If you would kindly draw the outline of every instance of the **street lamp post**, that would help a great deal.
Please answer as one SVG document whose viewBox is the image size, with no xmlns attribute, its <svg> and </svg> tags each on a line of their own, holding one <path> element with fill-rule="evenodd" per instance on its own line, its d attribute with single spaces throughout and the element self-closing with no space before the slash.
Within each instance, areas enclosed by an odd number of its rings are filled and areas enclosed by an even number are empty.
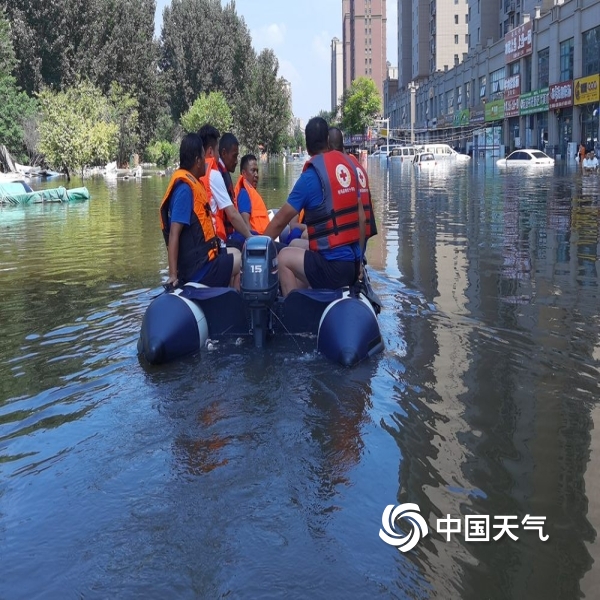
<svg viewBox="0 0 600 600">
<path fill-rule="evenodd" d="M 411 137 L 411 145 L 415 145 L 415 134 L 414 130 L 415 124 L 416 100 L 416 91 L 419 87 L 412 81 L 408 84 L 408 88 L 410 91 L 410 115 Z"/>
</svg>

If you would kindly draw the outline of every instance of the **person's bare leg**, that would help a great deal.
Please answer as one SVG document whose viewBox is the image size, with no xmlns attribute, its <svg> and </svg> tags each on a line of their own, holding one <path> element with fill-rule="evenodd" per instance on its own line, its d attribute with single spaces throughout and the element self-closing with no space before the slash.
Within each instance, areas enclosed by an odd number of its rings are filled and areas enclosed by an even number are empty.
<svg viewBox="0 0 600 600">
<path fill-rule="evenodd" d="M 229 286 L 239 291 L 240 289 L 240 279 L 241 259 L 241 255 L 240 251 L 236 248 L 227 248 L 227 253 L 233 255 L 234 259 L 231 281 Z"/>
<path fill-rule="evenodd" d="M 281 250 L 278 256 L 279 273 L 280 283 L 283 295 L 286 296 L 294 289 L 305 289 L 310 287 L 304 272 L 304 258 L 305 250 L 301 248 L 292 247 L 288 247 Z"/>
<path fill-rule="evenodd" d="M 294 247 L 301 248 L 305 250 L 309 250 L 309 243 L 307 239 L 304 239 L 298 238 L 293 240 L 289 243 L 288 247 Z"/>
</svg>

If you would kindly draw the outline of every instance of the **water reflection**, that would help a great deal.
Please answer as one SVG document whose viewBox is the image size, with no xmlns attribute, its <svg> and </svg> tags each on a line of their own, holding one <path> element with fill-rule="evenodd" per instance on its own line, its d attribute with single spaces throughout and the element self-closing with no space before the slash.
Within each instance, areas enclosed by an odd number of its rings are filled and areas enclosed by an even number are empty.
<svg viewBox="0 0 600 600">
<path fill-rule="evenodd" d="M 0 210 L 0 263 L 2 343 L 0 356 L 0 544 L 4 550 L 0 596 L 13 598 L 75 594 L 83 596 L 284 597 L 551 598 L 593 597 L 598 586 L 599 543 L 597 405 L 600 356 L 597 281 L 599 209 L 598 180 L 558 166 L 554 174 L 515 176 L 489 164 L 449 165 L 426 174 L 395 161 L 368 164 L 380 234 L 368 244 L 373 283 L 385 306 L 380 321 L 387 351 L 350 372 L 323 362 L 314 351 L 314 340 L 274 340 L 265 353 L 224 341 L 214 350 L 158 369 L 139 363 L 134 346 L 143 312 L 165 272 L 166 255 L 157 222 L 157 208 L 167 183 L 165 178 L 119 181 L 90 180 L 91 202 Z M 449 542 L 434 531 L 407 556 L 384 544 L 377 535 L 385 506 L 402 502 L 416 502 L 431 528 L 445 515 L 544 515 L 549 542 L 540 542 L 536 532 L 519 530 L 519 541 L 467 542 L 458 534 Z M 270 207 L 280 206 L 301 170 L 301 163 L 261 163 L 260 191 Z"/>
</svg>

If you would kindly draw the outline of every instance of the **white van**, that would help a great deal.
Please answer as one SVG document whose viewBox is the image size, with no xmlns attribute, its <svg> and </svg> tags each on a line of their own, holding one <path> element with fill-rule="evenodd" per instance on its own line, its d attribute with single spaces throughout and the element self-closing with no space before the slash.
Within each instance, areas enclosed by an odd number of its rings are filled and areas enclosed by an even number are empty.
<svg viewBox="0 0 600 600">
<path fill-rule="evenodd" d="M 456 152 L 450 145 L 443 143 L 432 143 L 419 146 L 419 152 L 430 152 L 435 155 L 436 160 L 445 159 L 451 159 L 461 161 L 466 161 L 470 160 L 470 156 L 468 155 Z"/>
</svg>

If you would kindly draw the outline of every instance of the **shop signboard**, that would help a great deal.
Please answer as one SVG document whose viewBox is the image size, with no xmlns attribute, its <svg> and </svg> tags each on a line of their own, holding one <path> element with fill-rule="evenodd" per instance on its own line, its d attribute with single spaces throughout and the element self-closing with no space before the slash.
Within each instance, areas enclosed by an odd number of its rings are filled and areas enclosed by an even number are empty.
<svg viewBox="0 0 600 600">
<path fill-rule="evenodd" d="M 490 122 L 502 119 L 504 118 L 504 99 L 486 103 L 485 108 L 485 122 Z"/>
<path fill-rule="evenodd" d="M 577 79 L 574 82 L 574 105 L 580 105 L 600 101 L 600 93 L 599 80 L 600 76 L 597 74 L 595 75 L 589 76 Z"/>
<path fill-rule="evenodd" d="M 469 125 L 470 119 L 470 113 L 469 109 L 463 109 L 454 113 L 453 124 L 454 127 L 460 127 Z"/>
<path fill-rule="evenodd" d="M 505 36 L 505 61 L 507 64 L 515 61 L 525 56 L 532 54 L 532 31 L 533 25 L 532 20 L 508 32 Z"/>
<path fill-rule="evenodd" d="M 470 117 L 469 121 L 471 125 L 482 123 L 485 121 L 485 110 L 483 104 L 482 104 L 470 109 Z"/>
<path fill-rule="evenodd" d="M 571 80 L 566 81 L 550 85 L 549 90 L 549 109 L 551 110 L 573 106 L 573 81 Z"/>
<path fill-rule="evenodd" d="M 549 108 L 549 88 L 547 87 L 527 93 L 520 95 L 519 101 L 520 115 L 528 115 L 540 112 L 547 112 Z"/>
</svg>

